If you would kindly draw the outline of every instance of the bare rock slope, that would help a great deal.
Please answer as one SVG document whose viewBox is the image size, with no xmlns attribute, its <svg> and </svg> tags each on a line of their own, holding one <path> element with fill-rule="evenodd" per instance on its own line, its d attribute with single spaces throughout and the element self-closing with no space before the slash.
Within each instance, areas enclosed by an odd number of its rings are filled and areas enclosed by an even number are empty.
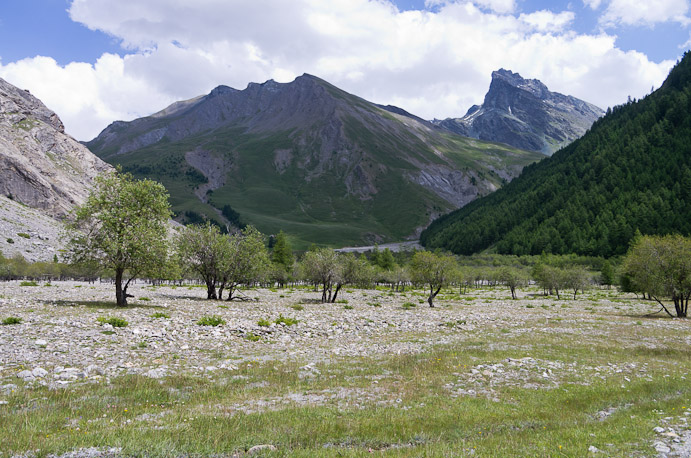
<svg viewBox="0 0 691 458">
<path fill-rule="evenodd" d="M 64 132 L 64 127 L 59 117 L 34 96 L 0 79 L 0 194 L 30 207 L 37 209 L 54 218 L 63 218 L 76 205 L 85 200 L 96 176 L 111 167 L 94 155 L 85 147 Z"/>
</svg>

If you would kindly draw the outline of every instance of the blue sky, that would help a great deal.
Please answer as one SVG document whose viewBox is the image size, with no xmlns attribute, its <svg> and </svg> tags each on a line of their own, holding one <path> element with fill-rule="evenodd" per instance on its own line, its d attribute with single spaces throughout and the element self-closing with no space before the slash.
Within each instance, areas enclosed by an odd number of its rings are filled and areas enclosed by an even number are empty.
<svg viewBox="0 0 691 458">
<path fill-rule="evenodd" d="M 503 67 L 543 81 L 551 89 L 579 97 L 605 108 L 625 101 L 628 96 L 641 97 L 662 82 L 672 64 L 683 54 L 690 40 L 689 0 L 659 0 L 651 3 L 638 0 L 397 0 L 393 3 L 387 0 L 216 0 L 171 2 L 160 0 L 3 0 L 0 16 L 0 76 L 15 85 L 29 89 L 60 115 L 70 133 L 79 139 L 90 139 L 115 119 L 130 119 L 155 112 L 176 100 L 193 97 L 224 83 L 241 89 L 249 82 L 270 79 L 286 82 L 305 72 L 313 73 L 346 90 L 376 102 L 395 104 L 426 118 L 463 115 L 470 105 L 481 102 L 489 83 L 491 71 Z"/>
</svg>

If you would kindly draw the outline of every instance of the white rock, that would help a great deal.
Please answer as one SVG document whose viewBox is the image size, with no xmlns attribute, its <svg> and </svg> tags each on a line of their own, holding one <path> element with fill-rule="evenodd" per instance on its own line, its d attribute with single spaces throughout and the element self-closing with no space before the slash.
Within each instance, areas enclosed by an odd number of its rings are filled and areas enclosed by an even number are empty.
<svg viewBox="0 0 691 458">
<path fill-rule="evenodd" d="M 653 444 L 653 446 L 657 452 L 664 453 L 669 453 L 671 450 L 671 448 L 662 442 L 658 441 Z"/>
<path fill-rule="evenodd" d="M 17 377 L 22 379 L 25 381 L 32 381 L 36 378 L 35 377 L 32 372 L 32 371 L 27 370 L 23 370 L 17 374 Z"/>
<path fill-rule="evenodd" d="M 250 448 L 247 452 L 248 455 L 254 455 L 262 452 L 275 451 L 278 449 L 273 445 L 269 444 L 263 444 L 261 445 L 257 445 Z"/>
<path fill-rule="evenodd" d="M 591 445 L 588 449 L 589 452 L 592 453 L 598 453 L 600 450 L 596 447 Z"/>
<path fill-rule="evenodd" d="M 666 430 L 663 428 L 658 426 L 658 427 L 653 428 L 653 431 L 659 434 L 663 433 Z"/>
<path fill-rule="evenodd" d="M 42 378 L 48 375 L 48 371 L 40 367 L 36 367 L 38 368 L 34 368 L 32 372 L 32 375 L 37 378 Z"/>
<path fill-rule="evenodd" d="M 45 340 L 39 339 L 35 341 L 35 344 L 38 346 L 45 346 L 47 345 L 47 341 Z"/>
</svg>

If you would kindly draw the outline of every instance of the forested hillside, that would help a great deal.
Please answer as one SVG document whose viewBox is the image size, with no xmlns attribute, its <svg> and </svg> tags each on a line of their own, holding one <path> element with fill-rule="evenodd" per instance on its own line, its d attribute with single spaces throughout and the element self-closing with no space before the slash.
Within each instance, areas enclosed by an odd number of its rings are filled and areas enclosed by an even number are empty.
<svg viewBox="0 0 691 458">
<path fill-rule="evenodd" d="M 644 234 L 691 233 L 691 56 L 688 52 L 672 70 L 662 87 L 644 99 L 616 107 L 595 123 L 583 137 L 545 160 L 527 167 L 520 176 L 503 188 L 460 209 L 436 220 L 421 234 L 421 241 L 427 248 L 444 248 L 460 254 L 470 254 L 492 248 L 504 254 L 574 253 L 607 257 L 624 253 L 637 230 Z"/>
</svg>

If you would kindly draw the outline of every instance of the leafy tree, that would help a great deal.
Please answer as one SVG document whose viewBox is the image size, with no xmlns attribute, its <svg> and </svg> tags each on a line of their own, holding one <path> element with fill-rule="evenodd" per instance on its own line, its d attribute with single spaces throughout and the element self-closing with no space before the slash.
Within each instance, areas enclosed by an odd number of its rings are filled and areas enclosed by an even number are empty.
<svg viewBox="0 0 691 458">
<path fill-rule="evenodd" d="M 284 232 L 281 230 L 275 238 L 275 244 L 271 256 L 271 261 L 284 267 L 286 271 L 290 270 L 294 262 L 294 258 L 291 245 Z"/>
<path fill-rule="evenodd" d="M 422 251 L 415 253 L 410 264 L 411 276 L 414 283 L 425 285 L 429 287 L 429 295 L 427 301 L 430 307 L 434 307 L 434 299 L 445 285 L 449 284 L 454 277 L 457 266 L 456 261 L 453 255 L 445 254 L 438 254 L 426 251 Z"/>
<path fill-rule="evenodd" d="M 376 265 L 381 268 L 385 270 L 391 270 L 395 267 L 396 263 L 392 253 L 389 248 L 385 248 L 377 257 Z"/>
<path fill-rule="evenodd" d="M 228 290 L 227 300 L 232 300 L 239 285 L 249 285 L 260 280 L 269 271 L 270 261 L 264 243 L 262 235 L 254 226 L 246 226 L 242 232 L 223 236 L 225 243 L 225 247 L 219 268 L 221 275 L 221 282 L 219 290 L 219 298 L 221 298 L 224 288 Z"/>
<path fill-rule="evenodd" d="M 561 274 L 563 278 L 562 284 L 566 287 L 574 291 L 573 299 L 576 300 L 576 295 L 579 290 L 583 291 L 590 286 L 591 276 L 589 272 L 582 266 L 570 266 L 567 268 L 562 270 Z"/>
<path fill-rule="evenodd" d="M 140 181 L 134 179 L 129 173 L 112 172 L 97 177 L 95 190 L 91 192 L 85 204 L 76 209 L 74 220 L 68 224 L 68 259 L 74 263 L 86 263 L 114 271 L 116 294 L 116 302 L 118 306 L 127 306 L 127 289 L 132 279 L 155 269 L 165 260 L 168 246 L 167 239 L 167 221 L 171 215 L 166 190 L 161 184 L 147 179 Z"/>
<path fill-rule="evenodd" d="M 207 286 L 207 299 L 218 299 L 216 287 L 221 275 L 221 264 L 227 250 L 227 240 L 220 232 L 218 227 L 208 222 L 204 225 L 185 226 L 180 232 L 177 239 L 178 256 L 183 267 L 192 271 L 199 275 Z"/>
<path fill-rule="evenodd" d="M 615 272 L 610 261 L 606 259 L 602 264 L 600 272 L 600 277 L 601 283 L 609 288 L 614 284 L 615 280 Z"/>
<path fill-rule="evenodd" d="M 669 316 L 673 316 L 661 300 L 666 297 L 673 301 L 677 317 L 687 317 L 688 303 L 691 296 L 691 239 L 676 235 L 667 236 L 645 236 L 638 238 L 632 246 L 624 259 L 622 269 L 629 278 L 633 287 L 640 292 L 647 293 L 658 302 Z"/>
<path fill-rule="evenodd" d="M 516 290 L 518 288 L 527 285 L 528 281 L 527 275 L 521 270 L 516 268 L 510 267 L 504 267 L 499 270 L 498 275 L 498 279 L 505 285 L 510 289 L 512 295 L 512 299 L 517 299 Z"/>
<path fill-rule="evenodd" d="M 321 286 L 322 290 L 322 296 L 321 301 L 324 303 L 331 302 L 333 289 L 340 276 L 340 266 L 337 259 L 338 255 L 333 249 L 327 248 L 316 248 L 316 249 L 306 252 L 301 261 L 300 266 L 304 277 L 315 284 Z"/>
</svg>

